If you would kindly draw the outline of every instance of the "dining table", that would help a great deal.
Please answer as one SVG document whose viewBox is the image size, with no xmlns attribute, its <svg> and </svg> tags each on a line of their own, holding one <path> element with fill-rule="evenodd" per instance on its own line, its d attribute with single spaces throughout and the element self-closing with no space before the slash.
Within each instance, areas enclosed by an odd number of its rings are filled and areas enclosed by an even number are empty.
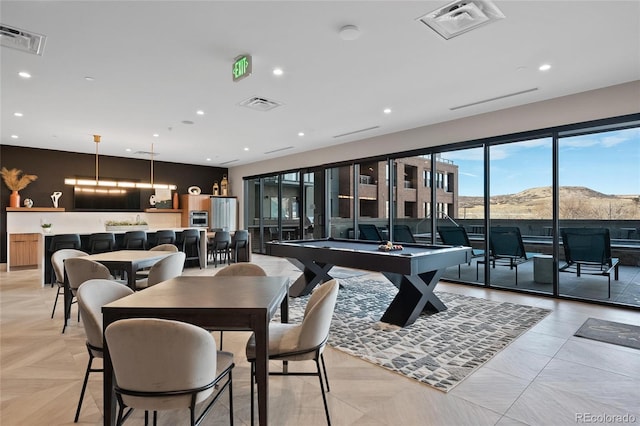
<svg viewBox="0 0 640 426">
<path fill-rule="evenodd" d="M 101 263 L 112 271 L 122 271 L 126 272 L 127 280 L 127 284 L 132 290 L 136 291 L 136 271 L 152 266 L 160 260 L 174 253 L 171 251 L 135 250 L 118 250 L 85 256 L 83 258 Z M 65 272 L 64 288 L 65 326 L 70 316 L 71 306 L 73 298 Z"/>
<path fill-rule="evenodd" d="M 269 371 L 268 358 L 269 324 L 279 306 L 282 322 L 288 322 L 288 299 L 289 277 L 263 276 L 258 277 L 242 276 L 219 277 L 215 276 L 179 276 L 130 295 L 102 307 L 104 330 L 113 322 L 127 318 L 157 318 L 181 321 L 197 325 L 209 330 L 240 331 L 252 331 L 255 337 L 256 347 L 255 377 L 258 391 L 259 424 L 264 426 L 268 425 L 268 377 Z M 116 420 L 116 400 L 114 392 L 114 375 L 107 342 L 104 340 L 104 380 L 103 384 L 104 404 L 104 425 L 114 425 Z"/>
</svg>

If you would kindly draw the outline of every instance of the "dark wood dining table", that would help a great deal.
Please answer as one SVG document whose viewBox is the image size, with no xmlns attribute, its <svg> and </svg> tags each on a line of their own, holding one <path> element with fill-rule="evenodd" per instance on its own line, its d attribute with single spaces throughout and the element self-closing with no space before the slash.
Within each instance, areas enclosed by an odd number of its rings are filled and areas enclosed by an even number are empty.
<svg viewBox="0 0 640 426">
<path fill-rule="evenodd" d="M 256 380 L 258 391 L 259 425 L 268 425 L 268 356 L 269 322 L 280 306 L 282 322 L 288 322 L 288 293 L 289 279 L 285 277 L 248 277 L 180 276 L 164 282 L 108 304 L 102 308 L 104 330 L 110 324 L 118 320 L 128 318 L 160 318 L 187 322 L 207 329 L 244 331 L 254 331 L 256 344 Z M 107 343 L 104 341 L 104 425 L 114 425 L 116 418 L 116 401 L 113 389 L 114 381 L 113 371 Z"/>
<path fill-rule="evenodd" d="M 117 250 L 113 251 L 85 256 L 83 258 L 95 261 L 104 265 L 112 271 L 125 271 L 127 274 L 127 284 L 131 289 L 136 290 L 136 271 L 145 268 L 150 267 L 160 260 L 170 255 L 175 252 L 168 251 L 130 250 Z M 73 298 L 65 272 L 64 289 L 65 327 L 70 316 L 71 306 Z"/>
</svg>

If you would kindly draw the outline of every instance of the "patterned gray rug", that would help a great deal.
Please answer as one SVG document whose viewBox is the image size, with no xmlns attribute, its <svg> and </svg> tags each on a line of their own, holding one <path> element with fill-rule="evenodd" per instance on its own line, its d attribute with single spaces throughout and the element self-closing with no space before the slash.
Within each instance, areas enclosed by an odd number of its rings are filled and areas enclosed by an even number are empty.
<svg viewBox="0 0 640 426">
<path fill-rule="evenodd" d="M 533 307 L 503 302 L 498 302 L 449 293 L 436 291 L 437 296 L 449 307 L 446 311 L 431 315 L 422 315 L 410 327 L 400 328 L 378 321 L 398 290 L 390 282 L 373 280 L 369 275 L 339 280 L 341 284 L 328 343 L 335 348 L 432 386 L 445 392 L 449 391 L 477 368 L 486 362 L 520 335 L 552 311 Z M 301 319 L 309 296 L 290 299 L 290 318 L 293 323 Z"/>
</svg>

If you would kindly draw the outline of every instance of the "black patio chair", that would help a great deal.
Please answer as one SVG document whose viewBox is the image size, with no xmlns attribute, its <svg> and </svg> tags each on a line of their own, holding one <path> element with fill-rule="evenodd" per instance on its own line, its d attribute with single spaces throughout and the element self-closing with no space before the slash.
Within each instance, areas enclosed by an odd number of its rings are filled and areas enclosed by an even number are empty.
<svg viewBox="0 0 640 426">
<path fill-rule="evenodd" d="M 498 265 L 507 266 L 511 269 L 515 269 L 515 285 L 518 286 L 518 275 L 517 271 L 518 265 L 530 261 L 533 257 L 534 253 L 527 253 L 525 249 L 521 234 L 518 227 L 491 227 L 489 238 L 489 246 L 490 252 L 489 261 L 494 269 Z M 476 279 L 479 280 L 479 265 L 485 263 L 485 260 L 480 260 L 476 263 L 477 275 Z"/>
<path fill-rule="evenodd" d="M 372 224 L 358 224 L 359 234 L 358 238 L 362 240 L 380 241 L 384 240 L 382 236 L 376 225 Z"/>
<path fill-rule="evenodd" d="M 442 226 L 437 229 L 441 240 L 444 245 L 455 246 L 460 246 L 471 247 L 472 253 L 469 265 L 470 265 L 473 258 L 483 257 L 485 253 L 485 250 L 474 249 L 471 244 L 466 231 L 464 227 L 456 226 Z M 461 265 L 458 265 L 458 271 L 459 279 L 461 276 Z"/>
<path fill-rule="evenodd" d="M 416 241 L 410 228 L 408 225 L 393 225 L 393 239 L 395 242 L 416 243 Z"/>
<path fill-rule="evenodd" d="M 611 298 L 611 282 L 610 275 L 613 270 L 616 282 L 619 277 L 619 258 L 612 258 L 611 251 L 610 234 L 608 228 L 563 228 L 560 229 L 564 251 L 566 264 L 558 269 L 562 272 L 575 272 L 577 277 L 580 277 L 581 273 L 592 275 L 602 275 L 608 277 L 608 298 Z"/>
</svg>

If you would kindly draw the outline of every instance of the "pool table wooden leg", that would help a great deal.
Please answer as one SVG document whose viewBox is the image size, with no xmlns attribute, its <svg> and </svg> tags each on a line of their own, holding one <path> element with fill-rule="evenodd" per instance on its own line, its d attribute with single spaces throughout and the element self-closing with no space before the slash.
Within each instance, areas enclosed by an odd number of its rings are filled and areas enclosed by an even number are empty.
<svg viewBox="0 0 640 426">
<path fill-rule="evenodd" d="M 403 327 L 412 324 L 423 311 L 432 313 L 436 313 L 447 309 L 446 305 L 433 293 L 433 291 L 444 271 L 445 270 L 438 270 L 424 273 L 417 275 L 404 275 L 386 272 L 381 273 L 394 284 L 399 290 L 397 294 L 383 315 L 381 321 L 396 325 Z"/>
<path fill-rule="evenodd" d="M 289 261 L 302 271 L 302 275 L 292 284 L 289 290 L 289 295 L 292 297 L 297 297 L 304 296 L 311 293 L 311 292 L 316 285 L 323 283 L 332 279 L 328 272 L 333 268 L 333 264 L 322 263 L 311 261 L 288 258 Z"/>
</svg>

